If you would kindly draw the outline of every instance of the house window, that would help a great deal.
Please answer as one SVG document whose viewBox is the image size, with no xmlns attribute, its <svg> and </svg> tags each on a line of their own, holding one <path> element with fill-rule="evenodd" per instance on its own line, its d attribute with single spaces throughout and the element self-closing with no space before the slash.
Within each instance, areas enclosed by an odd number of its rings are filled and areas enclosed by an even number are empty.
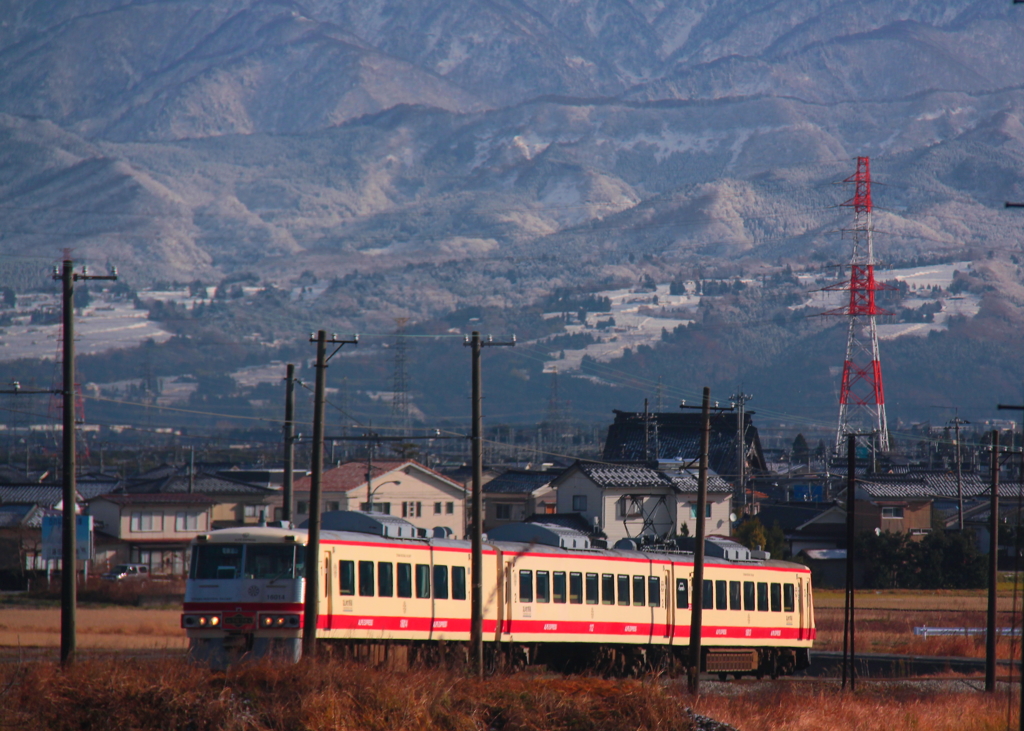
<svg viewBox="0 0 1024 731">
<path fill-rule="evenodd" d="M 642 509 L 643 501 L 643 497 L 628 496 L 624 496 L 617 502 L 618 510 L 618 517 L 623 518 L 629 518 L 642 517 L 643 513 Z"/>
<path fill-rule="evenodd" d="M 455 506 L 454 502 L 446 502 L 445 506 L 445 510 L 446 514 L 450 515 L 454 515 L 454 506 Z"/>
<path fill-rule="evenodd" d="M 407 502 L 403 502 L 402 517 L 422 517 L 422 502 L 405 501 Z"/>
<path fill-rule="evenodd" d="M 881 517 L 884 519 L 904 519 L 904 507 L 882 507 L 882 513 Z"/>
<path fill-rule="evenodd" d="M 249 518 L 257 517 L 257 505 L 244 505 L 244 517 Z"/>
<path fill-rule="evenodd" d="M 690 504 L 689 511 L 690 519 L 696 520 L 697 516 L 697 506 L 694 504 Z M 711 504 L 707 503 L 705 507 L 705 518 L 710 520 L 711 516 Z"/>
<path fill-rule="evenodd" d="M 434 505 L 434 515 L 438 515 L 442 514 L 442 502 L 435 502 Z"/>
<path fill-rule="evenodd" d="M 507 504 L 496 504 L 495 508 L 496 510 L 496 520 L 511 520 L 511 505 Z"/>
<path fill-rule="evenodd" d="M 298 514 L 308 515 L 309 511 L 309 505 L 308 501 L 297 501 L 296 510 Z"/>
<path fill-rule="evenodd" d="M 578 512 L 585 512 L 587 509 L 587 495 L 574 495 L 572 498 L 572 510 Z"/>
<path fill-rule="evenodd" d="M 159 532 L 163 530 L 163 513 L 148 511 L 146 512 L 136 512 L 131 514 L 130 528 L 131 532 Z"/>
<path fill-rule="evenodd" d="M 374 513 L 390 515 L 390 503 L 373 502 L 372 504 L 364 502 L 360 504 L 360 510 L 364 512 L 374 512 Z"/>
<path fill-rule="evenodd" d="M 200 512 L 188 511 L 190 512 L 178 512 L 176 515 L 175 526 L 175 530 L 179 532 L 192 531 L 196 531 L 200 530 Z"/>
<path fill-rule="evenodd" d="M 325 503 L 325 511 L 336 511 L 340 510 L 340 501 L 329 501 Z"/>
</svg>

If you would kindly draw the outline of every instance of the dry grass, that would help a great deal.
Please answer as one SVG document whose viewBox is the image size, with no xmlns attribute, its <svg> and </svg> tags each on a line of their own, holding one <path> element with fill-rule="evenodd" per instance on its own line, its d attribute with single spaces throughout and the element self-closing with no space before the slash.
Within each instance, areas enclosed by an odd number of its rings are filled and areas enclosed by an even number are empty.
<svg viewBox="0 0 1024 731">
<path fill-rule="evenodd" d="M 775 687 L 737 696 L 703 696 L 694 706 L 695 710 L 746 731 L 895 731 L 926 729 L 932 731 L 1001 731 L 1006 728 L 1007 698 L 1004 694 L 989 695 L 977 692 L 922 691 L 917 687 L 870 686 L 850 695 L 819 687 L 792 687 L 781 684 Z M 1015 712 L 1011 719 L 1011 728 L 1017 728 Z"/>
<path fill-rule="evenodd" d="M 680 691 L 681 683 L 518 674 L 480 681 L 439 669 L 396 674 L 331 660 L 297 665 L 246 664 L 225 674 L 171 660 L 157 662 L 119 661 L 82 662 L 63 672 L 53 664 L 0 667 L 0 726 L 35 731 L 184 729 L 238 731 L 382 731 L 425 730 L 566 731 L 647 729 L 692 731 L 687 707 L 747 731 L 848 731 L 902 731 L 906 729 L 981 731 L 1005 728 L 1007 701 L 1006 696 L 869 687 L 854 694 L 840 694 L 833 684 L 734 686 L 733 695 L 693 698 Z"/>
<path fill-rule="evenodd" d="M 77 613 L 77 644 L 83 648 L 106 649 L 183 649 L 188 646 L 185 632 L 180 627 L 180 610 L 141 609 L 128 607 L 110 607 L 106 608 L 78 608 Z M 35 608 L 18 608 L 0 607 L 0 647 L 55 647 L 60 645 L 60 609 L 55 607 Z"/>
</svg>

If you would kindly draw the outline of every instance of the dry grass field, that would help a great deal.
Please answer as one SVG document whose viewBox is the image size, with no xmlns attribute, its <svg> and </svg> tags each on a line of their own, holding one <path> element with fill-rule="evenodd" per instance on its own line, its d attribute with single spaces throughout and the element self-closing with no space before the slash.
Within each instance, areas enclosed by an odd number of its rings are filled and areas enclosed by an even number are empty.
<svg viewBox="0 0 1024 731">
<path fill-rule="evenodd" d="M 180 627 L 180 611 L 167 609 L 146 609 L 112 606 L 100 608 L 78 608 L 77 613 L 77 644 L 81 649 L 128 650 L 184 649 L 188 646 L 185 632 Z M 60 609 L 50 606 L 33 608 L 13 607 L 0 607 L 0 647 L 58 647 L 60 643 Z"/>
<path fill-rule="evenodd" d="M 729 684 L 696 699 L 685 692 L 683 683 L 661 679 L 622 680 L 524 673 L 479 681 L 461 674 L 437 669 L 401 673 L 381 671 L 328 659 L 296 665 L 246 664 L 221 674 L 177 660 L 154 661 L 118 660 L 80 662 L 64 672 L 50 662 L 0 666 L 0 727 L 34 731 L 187 729 L 229 731 L 405 731 L 478 731 L 638 731 L 695 731 L 689 708 L 745 731 L 900 731 L 996 731 L 1005 728 L 1011 699 L 1003 695 L 988 696 L 951 681 L 938 687 L 867 686 L 853 694 L 840 694 L 834 682 Z"/>
</svg>

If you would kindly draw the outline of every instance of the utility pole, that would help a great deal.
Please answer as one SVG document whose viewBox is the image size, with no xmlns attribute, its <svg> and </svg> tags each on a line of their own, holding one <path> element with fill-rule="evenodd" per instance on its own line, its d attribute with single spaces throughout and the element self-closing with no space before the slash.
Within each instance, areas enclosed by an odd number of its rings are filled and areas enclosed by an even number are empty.
<svg viewBox="0 0 1024 731">
<path fill-rule="evenodd" d="M 1024 430 L 1022 430 L 1022 443 L 1020 457 L 1021 462 L 1018 486 L 1018 516 L 1022 511 L 1022 495 L 1021 488 L 1024 483 Z M 1019 730 L 1024 731 L 1024 660 L 1022 660 L 1020 678 L 1020 689 Z M 998 404 L 998 410 L 1008 410 L 1021 411 L 1024 419 L 1024 405 L 1012 405 Z M 1015 542 L 1015 550 L 1019 557 L 1020 547 L 1019 523 L 1018 526 L 1018 535 Z M 1023 208 L 1024 204 L 1017 204 Z M 1006 205 L 1010 208 L 1010 203 Z"/>
<path fill-rule="evenodd" d="M 844 617 L 843 657 L 842 674 L 842 687 L 845 691 L 847 677 L 847 668 L 849 667 L 850 690 L 855 691 L 855 645 L 854 564 L 856 465 L 856 435 L 847 433 L 847 506 L 846 541 L 847 545 L 846 570 L 846 587 Z"/>
<path fill-rule="evenodd" d="M 694 695 L 699 694 L 699 680 L 701 665 L 701 646 L 705 533 L 705 515 L 707 499 L 707 483 L 710 434 L 710 388 L 705 386 L 703 390 L 698 482 L 697 512 L 691 616 L 690 643 L 689 692 Z"/>
<path fill-rule="evenodd" d="M 471 613 L 471 666 L 477 676 L 482 678 L 484 673 L 483 633 L 482 542 L 482 445 L 483 435 L 481 410 L 482 406 L 481 355 L 482 348 L 486 346 L 515 346 L 515 335 L 508 342 L 495 342 L 490 336 L 483 342 L 478 331 L 473 331 L 471 336 L 465 337 L 464 346 L 472 347 L 472 434 L 471 438 L 473 475 L 472 500 Z"/>
<path fill-rule="evenodd" d="M 74 282 L 80 280 L 117 280 L 116 268 L 107 276 L 89 276 L 85 266 L 79 274 L 73 271 L 74 263 L 66 251 L 62 269 L 54 268 L 53 279 L 62 281 L 63 349 L 63 382 L 62 386 L 63 414 L 62 433 L 63 459 L 62 490 L 63 503 L 62 536 L 61 664 L 65 666 L 73 662 L 76 649 L 76 602 L 77 598 L 76 523 L 75 367 L 74 328 Z"/>
<path fill-rule="evenodd" d="M 310 496 L 309 505 L 308 536 L 305 569 L 305 596 L 302 647 L 303 655 L 312 659 L 316 653 L 316 634 L 318 619 L 319 585 L 319 545 L 324 435 L 324 415 L 327 363 L 346 344 L 358 344 L 358 335 L 349 340 L 341 340 L 334 334 L 329 341 L 325 331 L 321 330 L 310 336 L 310 341 L 317 344 L 316 372 Z M 329 356 L 325 353 L 328 344 L 339 346 Z"/>
<path fill-rule="evenodd" d="M 991 461 L 992 476 L 991 481 L 989 567 L 986 646 L 986 669 L 985 692 L 994 693 L 996 689 L 996 638 L 997 600 L 998 552 L 998 500 L 1000 463 L 999 462 L 999 431 L 994 429 L 991 433 L 992 446 Z"/>
<path fill-rule="evenodd" d="M 285 421 L 283 426 L 284 438 L 284 464 L 282 521 L 292 521 L 293 495 L 294 454 L 294 402 L 295 364 L 289 363 L 286 368 Z"/>
<path fill-rule="evenodd" d="M 745 436 L 746 438 L 745 405 L 754 396 L 743 393 L 742 388 L 729 398 L 736 406 L 738 415 L 737 430 L 738 487 L 742 495 L 742 505 L 747 506 L 747 495 L 745 487 L 746 471 L 746 458 L 747 454 Z M 753 495 L 751 495 L 751 503 L 753 503 Z"/>
<path fill-rule="evenodd" d="M 957 488 L 958 508 L 958 526 L 961 533 L 964 529 L 962 479 L 962 464 L 961 451 L 960 426 L 971 423 L 969 421 L 960 419 L 958 415 L 958 409 L 956 409 L 954 418 L 950 423 L 955 427 L 956 461 Z"/>
</svg>

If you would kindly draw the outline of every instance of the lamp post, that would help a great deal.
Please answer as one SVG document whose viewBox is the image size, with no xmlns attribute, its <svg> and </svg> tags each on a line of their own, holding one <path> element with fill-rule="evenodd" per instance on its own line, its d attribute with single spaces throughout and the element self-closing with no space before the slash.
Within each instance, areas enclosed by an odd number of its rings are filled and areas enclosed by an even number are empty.
<svg viewBox="0 0 1024 731">
<path fill-rule="evenodd" d="M 371 488 L 370 476 L 368 472 L 367 479 L 367 500 L 365 512 L 370 513 L 375 512 L 373 506 L 373 495 L 382 487 L 390 484 L 401 485 L 401 481 L 397 480 L 385 481 Z"/>
</svg>

